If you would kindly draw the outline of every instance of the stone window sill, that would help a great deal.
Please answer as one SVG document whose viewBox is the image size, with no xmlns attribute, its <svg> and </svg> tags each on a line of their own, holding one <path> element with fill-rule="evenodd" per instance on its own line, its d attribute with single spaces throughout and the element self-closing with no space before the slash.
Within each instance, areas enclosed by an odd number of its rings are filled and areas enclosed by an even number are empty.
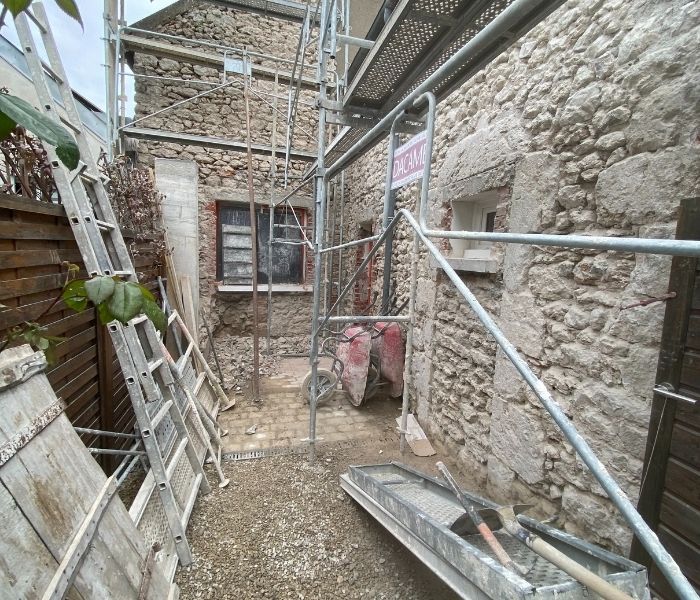
<svg viewBox="0 0 700 600">
<path fill-rule="evenodd" d="M 488 273 L 498 273 L 498 261 L 493 258 L 484 258 L 486 257 L 475 258 L 447 257 L 448 264 L 457 271 L 465 272 Z"/>
<path fill-rule="evenodd" d="M 272 293 L 312 293 L 313 289 L 310 285 L 288 284 L 272 284 Z M 221 293 L 251 294 L 253 290 L 251 285 L 226 285 L 220 284 L 217 289 Z M 258 287 L 258 293 L 267 293 L 268 289 L 268 284 L 260 284 Z"/>
</svg>

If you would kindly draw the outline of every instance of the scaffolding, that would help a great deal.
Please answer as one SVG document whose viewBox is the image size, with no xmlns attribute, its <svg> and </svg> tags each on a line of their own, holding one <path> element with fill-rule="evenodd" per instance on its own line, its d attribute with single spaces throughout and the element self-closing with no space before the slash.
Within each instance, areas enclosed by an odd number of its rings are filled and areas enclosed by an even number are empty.
<svg viewBox="0 0 700 600">
<path fill-rule="evenodd" d="M 318 371 L 321 340 L 330 324 L 381 321 L 408 323 L 399 447 L 404 451 L 413 367 L 413 338 L 419 252 L 423 249 L 437 264 L 545 408 L 679 596 L 686 599 L 699 598 L 685 576 L 545 386 L 466 285 L 433 240 L 457 239 L 531 245 L 700 257 L 700 241 L 587 236 L 432 230 L 426 220 L 436 105 L 564 2 L 560 0 L 400 0 L 391 11 L 387 5 L 381 10 L 366 39 L 352 38 L 349 27 L 350 0 L 318 0 L 315 10 L 301 4 L 295 17 L 301 24 L 296 57 L 288 74 L 274 71 L 275 90 L 281 80 L 288 81 L 284 185 L 288 188 L 287 165 L 292 155 L 291 140 L 294 131 L 308 48 L 316 43 L 313 87 L 317 92 L 318 123 L 316 156 L 299 183 L 276 202 L 270 194 L 270 209 L 287 202 L 306 185 L 313 189 L 314 229 L 311 241 L 298 221 L 304 244 L 314 252 L 313 297 L 310 348 L 311 379 L 308 444 L 310 461 L 315 461 L 317 441 L 316 417 L 319 389 Z M 344 241 L 344 172 L 354 161 L 388 137 L 388 153 L 382 229 L 376 236 L 356 241 Z M 421 179 L 417 215 L 405 208 L 396 209 L 392 183 L 392 161 L 400 133 L 417 133 L 425 130 L 427 157 Z M 409 291 L 408 316 L 388 314 L 393 239 L 401 222 L 413 237 Z M 374 256 L 384 247 L 381 315 L 342 315 L 343 301 Z M 351 277 L 343 282 L 343 250 L 368 241 L 373 245 Z M 340 45 L 345 60 L 342 78 L 331 69 Z M 350 45 L 360 47 L 354 61 L 348 65 Z M 116 89 L 122 75 L 112 71 L 112 87 Z M 114 41 L 119 58 L 120 34 L 118 28 Z M 247 0 L 236 0 L 225 4 L 244 6 Z M 278 154 L 274 141 L 269 151 L 275 159 Z M 339 223 L 340 237 L 335 244 L 335 224 Z M 277 167 L 274 159 L 271 173 L 274 181 Z M 269 243 L 273 243 L 273 227 L 271 218 Z M 278 0 L 264 5 L 289 5 Z M 111 106 L 119 105 L 113 91 Z M 337 267 L 338 281 L 331 281 Z M 336 201 L 329 200 L 333 189 Z"/>
</svg>

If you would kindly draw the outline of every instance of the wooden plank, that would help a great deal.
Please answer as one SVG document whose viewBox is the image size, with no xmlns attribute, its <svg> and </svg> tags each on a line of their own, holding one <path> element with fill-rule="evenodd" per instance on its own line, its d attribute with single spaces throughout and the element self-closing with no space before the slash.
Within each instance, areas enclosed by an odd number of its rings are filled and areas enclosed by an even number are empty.
<svg viewBox="0 0 700 600">
<path fill-rule="evenodd" d="M 96 381 L 84 388 L 68 403 L 67 401 L 66 414 L 72 423 L 76 424 L 75 421 L 76 417 L 82 413 L 91 404 L 97 406 L 97 402 L 95 402 L 98 391 L 98 382 Z"/>
<path fill-rule="evenodd" d="M 54 304 L 54 298 L 49 299 L 19 307 L 14 307 L 6 310 L 0 311 L 0 332 L 20 324 L 26 321 L 37 321 L 45 311 L 48 311 L 46 316 L 55 314 L 66 309 L 66 305 L 60 300 Z"/>
<path fill-rule="evenodd" d="M 67 276 L 62 273 L 54 273 L 56 274 L 36 277 L 3 281 L 0 287 L 0 300 L 32 294 L 39 292 L 55 290 L 57 296 L 62 287 Z"/>
<path fill-rule="evenodd" d="M 663 493 L 660 515 L 660 522 L 667 528 L 674 531 L 686 539 L 690 543 L 695 546 L 697 551 L 700 552 L 700 509 L 667 492 Z"/>
<path fill-rule="evenodd" d="M 686 350 L 683 356 L 680 383 L 684 386 L 700 390 L 700 352 L 696 352 L 691 350 Z"/>
<path fill-rule="evenodd" d="M 668 462 L 666 471 L 665 486 L 666 490 L 689 504 L 694 505 L 700 497 L 700 471 L 693 468 L 672 458 Z"/>
<path fill-rule="evenodd" d="M 45 589 L 58 563 L 48 551 L 34 529 L 24 516 L 4 485 L 0 484 L 0 544 L 0 597 L 10 599 L 41 600 Z"/>
<path fill-rule="evenodd" d="M 63 336 L 72 330 L 92 321 L 95 319 L 95 312 L 93 308 L 89 308 L 79 313 L 72 313 L 66 317 L 63 318 L 52 323 L 48 328 L 50 335 L 59 336 Z"/>
<path fill-rule="evenodd" d="M 686 426 L 680 423 L 676 422 L 673 430 L 670 449 L 670 455 L 700 471 L 700 432 Z M 696 504 L 700 505 L 700 498 L 698 498 Z"/>
<path fill-rule="evenodd" d="M 65 415 L 60 415 L 26 445 L 0 471 L 0 479 L 44 543 L 55 560 L 61 561 L 105 480 L 105 475 L 87 451 Z M 141 563 L 148 550 L 146 543 L 135 527 L 121 501 L 116 497 L 110 504 L 76 578 L 75 587 L 84 596 L 92 598 L 135 598 L 141 581 Z M 55 396 L 44 374 L 33 376 L 21 385 L 0 392 L 0 443 L 4 443 L 54 402 Z M 169 588 L 160 571 L 156 571 L 153 592 L 157 591 L 165 597 Z M 16 357 L 25 347 L 9 351 Z"/>
<path fill-rule="evenodd" d="M 90 328 L 83 331 L 83 332 L 71 337 L 65 341 L 60 343 L 55 347 L 54 352 L 55 357 L 59 359 L 70 353 L 89 345 L 94 345 L 91 343 L 95 338 L 95 333 L 94 328 Z"/>
<path fill-rule="evenodd" d="M 68 377 L 75 372 L 88 361 L 95 361 L 96 357 L 96 348 L 93 346 L 85 350 L 74 357 L 48 371 L 47 374 L 49 380 L 53 385 Z"/>
<path fill-rule="evenodd" d="M 694 405 L 684 402 L 678 403 L 676 410 L 676 422 L 700 430 L 700 392 L 696 392 L 685 388 L 680 388 L 680 393 L 689 397 L 696 399 L 696 404 Z"/>
<path fill-rule="evenodd" d="M 91 364 L 82 372 L 56 390 L 57 396 L 69 403 L 75 394 L 86 385 L 88 385 L 93 379 L 97 377 L 98 369 L 96 364 Z"/>
<path fill-rule="evenodd" d="M 0 251 L 0 269 L 9 269 L 48 265 L 60 265 L 64 261 L 75 263 L 82 263 L 82 258 L 79 250 L 68 248 L 55 248 L 55 249 L 21 250 Z"/>
<path fill-rule="evenodd" d="M 5 194 L 0 194 L 0 208 L 36 214 L 41 214 L 59 217 L 66 217 L 65 209 L 62 205 L 39 201 L 20 196 Z"/>
<path fill-rule="evenodd" d="M 691 314 L 688 325 L 688 331 L 686 339 L 686 347 L 696 350 L 700 350 L 700 314 Z M 697 281 L 700 281 L 699 277 Z"/>
<path fill-rule="evenodd" d="M 653 530 L 658 524 L 664 479 L 675 481 L 679 465 L 673 459 L 668 460 L 677 402 L 655 395 L 651 411 L 644 463 L 644 471 L 637 509 Z M 679 386 L 681 377 L 681 367 L 690 312 L 698 262 L 695 258 L 677 256 L 673 258 L 668 290 L 676 293 L 676 297 L 670 300 L 666 304 L 656 381 L 670 383 L 676 390 Z M 676 233 L 676 239 L 697 239 L 700 234 L 700 199 L 686 199 L 681 202 Z M 649 567 L 652 560 L 635 536 L 632 543 L 630 558 Z"/>
<path fill-rule="evenodd" d="M 662 525 L 659 528 L 658 533 L 659 539 L 678 564 L 683 572 L 692 584 L 696 586 L 700 585 L 700 553 L 684 539 Z"/>
<path fill-rule="evenodd" d="M 54 240 L 73 240 L 74 238 L 72 230 L 69 226 L 52 224 L 0 221 L 0 239 L 9 239 Z"/>
</svg>

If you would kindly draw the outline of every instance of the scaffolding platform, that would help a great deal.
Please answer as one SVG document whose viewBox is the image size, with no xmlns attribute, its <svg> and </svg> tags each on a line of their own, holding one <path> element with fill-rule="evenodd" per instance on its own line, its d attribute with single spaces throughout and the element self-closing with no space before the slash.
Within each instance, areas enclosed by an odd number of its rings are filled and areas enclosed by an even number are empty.
<svg viewBox="0 0 700 600">
<path fill-rule="evenodd" d="M 349 69 L 350 82 L 342 100 L 342 113 L 348 117 L 363 115 L 369 128 L 387 114 L 402 100 L 425 81 L 464 46 L 469 43 L 513 4 L 513 0 L 401 0 L 384 24 L 384 10 L 379 12 L 367 36 L 375 43 L 371 49 L 360 49 Z M 562 4 L 565 0 L 534 0 L 512 17 L 504 22 L 460 65 L 425 91 L 431 91 L 439 101 L 455 90 Z M 330 144 L 326 154 L 326 167 L 330 166 L 366 133 L 366 129 L 355 126 L 345 126 Z M 378 143 L 386 133 L 380 131 L 365 147 L 365 151 Z"/>
<path fill-rule="evenodd" d="M 460 536 L 450 530 L 450 526 L 466 512 L 453 493 L 439 481 L 400 463 L 384 464 L 350 467 L 348 473 L 341 475 L 341 487 L 462 598 L 484 600 L 491 598 L 501 600 L 558 598 L 570 600 L 591 597 L 588 589 L 555 566 L 503 531 L 493 532 L 512 559 L 529 571 L 522 578 L 500 564 L 480 534 Z M 646 571 L 642 566 L 533 519 L 521 516 L 520 523 L 577 562 L 635 598 L 649 599 Z M 465 493 L 466 498 L 479 509 L 497 507 L 487 500 Z"/>
</svg>

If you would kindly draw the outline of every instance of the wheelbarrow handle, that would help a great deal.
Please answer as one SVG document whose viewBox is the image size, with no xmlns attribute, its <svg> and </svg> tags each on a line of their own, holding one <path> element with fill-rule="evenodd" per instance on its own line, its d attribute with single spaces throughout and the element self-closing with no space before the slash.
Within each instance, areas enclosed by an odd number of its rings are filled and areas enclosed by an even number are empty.
<svg viewBox="0 0 700 600">
<path fill-rule="evenodd" d="M 468 501 L 444 463 L 437 461 L 436 466 L 467 513 L 472 520 L 476 528 L 494 553 L 501 564 L 521 576 L 526 574 L 527 570 L 516 563 L 512 560 L 481 516 L 477 511 L 474 505 Z"/>
</svg>

